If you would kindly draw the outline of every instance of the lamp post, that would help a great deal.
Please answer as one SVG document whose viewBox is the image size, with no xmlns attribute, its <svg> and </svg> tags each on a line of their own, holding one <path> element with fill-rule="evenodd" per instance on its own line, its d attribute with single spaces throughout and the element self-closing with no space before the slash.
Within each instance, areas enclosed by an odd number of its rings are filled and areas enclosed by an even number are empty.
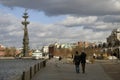
<svg viewBox="0 0 120 80">
<path fill-rule="evenodd" d="M 83 51 L 85 51 L 85 40 L 83 43 Z"/>
<path fill-rule="evenodd" d="M 117 55 L 118 59 L 117 57 L 117 64 L 119 62 L 120 54 L 120 45 L 118 48 L 119 50 L 117 51 L 119 51 Z"/>
<path fill-rule="evenodd" d="M 120 59 L 120 46 L 119 48 L 118 59 Z"/>
<path fill-rule="evenodd" d="M 28 57 L 29 56 L 28 52 L 29 48 L 28 44 L 29 46 L 29 42 L 28 31 L 27 26 L 29 23 L 27 20 L 28 16 L 29 17 L 27 12 L 26 11 L 28 10 L 25 10 L 25 12 L 23 16 L 24 20 L 22 23 L 23 26 L 24 24 L 24 31 L 23 44 L 23 55 L 24 57 Z"/>
</svg>

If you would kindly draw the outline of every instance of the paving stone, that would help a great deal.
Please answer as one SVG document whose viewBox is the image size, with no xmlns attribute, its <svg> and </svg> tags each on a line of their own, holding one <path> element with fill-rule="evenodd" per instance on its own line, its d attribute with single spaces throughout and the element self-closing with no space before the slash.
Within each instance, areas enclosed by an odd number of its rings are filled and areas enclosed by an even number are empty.
<svg viewBox="0 0 120 80">
<path fill-rule="evenodd" d="M 95 62 L 94 64 L 86 64 L 86 72 L 85 74 L 81 73 L 81 70 L 79 74 L 78 75 L 75 71 L 75 67 L 74 64 L 70 63 L 64 63 L 65 61 L 60 60 L 62 61 L 60 61 L 56 59 L 52 59 L 48 61 L 45 68 L 44 68 L 37 73 L 32 79 L 33 80 L 112 80 L 105 72 L 103 68 L 99 62 Z"/>
</svg>

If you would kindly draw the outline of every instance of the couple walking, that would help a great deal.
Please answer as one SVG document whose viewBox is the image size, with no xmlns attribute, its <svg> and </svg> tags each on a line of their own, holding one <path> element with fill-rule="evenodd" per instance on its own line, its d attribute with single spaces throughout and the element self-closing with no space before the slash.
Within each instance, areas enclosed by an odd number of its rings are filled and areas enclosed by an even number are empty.
<svg viewBox="0 0 120 80">
<path fill-rule="evenodd" d="M 81 62 L 82 72 L 85 73 L 85 68 L 86 58 L 86 54 L 83 50 L 79 56 L 78 51 L 76 51 L 73 61 L 75 65 L 76 73 L 79 73 L 80 71 L 80 70 L 79 66 Z"/>
</svg>

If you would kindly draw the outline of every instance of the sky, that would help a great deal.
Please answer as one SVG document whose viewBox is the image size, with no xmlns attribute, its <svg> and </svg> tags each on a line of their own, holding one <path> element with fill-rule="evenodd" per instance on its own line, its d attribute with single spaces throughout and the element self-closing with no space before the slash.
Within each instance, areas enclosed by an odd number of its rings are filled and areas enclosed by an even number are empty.
<svg viewBox="0 0 120 80">
<path fill-rule="evenodd" d="M 20 23 L 25 20 L 22 17 L 25 10 L 26 9 L 29 16 L 29 18 L 27 19 L 30 23 L 28 26 L 29 40 L 29 44 L 30 48 L 38 48 L 42 46 L 46 46 L 53 43 L 57 42 L 62 43 L 74 43 L 80 41 L 96 42 L 103 41 L 101 42 L 106 41 L 106 38 L 110 35 L 112 30 L 115 29 L 119 28 L 120 24 L 120 0 L 0 0 L 0 44 L 7 46 L 17 47 L 19 48 L 23 46 L 22 41 L 23 43 L 23 37 L 24 33 L 23 30 L 24 26 Z"/>
</svg>

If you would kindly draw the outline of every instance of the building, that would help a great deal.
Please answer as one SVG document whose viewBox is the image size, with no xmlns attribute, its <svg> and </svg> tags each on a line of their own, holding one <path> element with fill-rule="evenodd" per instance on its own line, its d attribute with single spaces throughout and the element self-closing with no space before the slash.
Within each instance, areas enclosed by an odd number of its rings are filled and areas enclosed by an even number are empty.
<svg viewBox="0 0 120 80">
<path fill-rule="evenodd" d="M 110 36 L 107 37 L 108 51 L 109 53 L 110 51 L 112 55 L 114 55 L 120 59 L 120 28 L 118 29 L 113 29 L 113 30 L 110 35 Z"/>
<path fill-rule="evenodd" d="M 0 45 L 0 56 L 4 56 L 5 54 L 5 47 L 2 45 Z"/>
<path fill-rule="evenodd" d="M 45 53 L 49 53 L 49 46 L 43 46 L 42 50 L 44 54 Z"/>
<path fill-rule="evenodd" d="M 49 45 L 49 54 L 50 54 L 54 56 L 60 56 L 65 57 L 69 55 L 70 54 L 71 56 L 72 49 L 76 47 L 76 44 L 74 43 L 63 43 L 61 44 L 56 42 L 56 43 Z"/>
<path fill-rule="evenodd" d="M 65 44 L 61 44 L 60 47 L 61 48 L 65 48 L 70 49 L 76 47 L 76 44 L 72 43 L 63 43 Z"/>
<path fill-rule="evenodd" d="M 110 44 L 114 45 L 117 41 L 120 41 L 120 28 L 118 29 L 113 29 L 113 31 L 112 31 L 110 36 L 107 37 L 107 43 Z"/>
<path fill-rule="evenodd" d="M 55 55 L 54 54 L 54 50 L 55 52 L 54 45 L 52 44 L 50 45 L 49 46 L 49 54 Z"/>
<path fill-rule="evenodd" d="M 77 45 L 82 47 L 85 48 L 89 47 L 91 44 L 93 47 L 93 44 L 89 42 L 85 42 L 79 41 L 77 44 Z"/>
</svg>

